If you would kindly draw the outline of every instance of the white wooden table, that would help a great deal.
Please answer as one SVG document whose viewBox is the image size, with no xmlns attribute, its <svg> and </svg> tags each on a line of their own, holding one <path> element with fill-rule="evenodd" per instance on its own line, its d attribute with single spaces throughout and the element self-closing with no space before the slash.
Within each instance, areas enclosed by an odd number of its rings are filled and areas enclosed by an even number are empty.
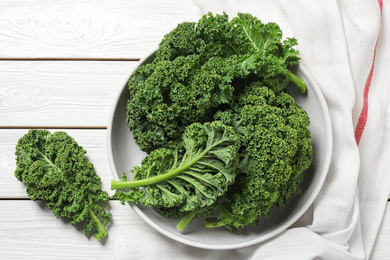
<svg viewBox="0 0 390 260">
<path fill-rule="evenodd" d="M 26 194 L 24 185 L 16 180 L 13 173 L 15 169 L 15 147 L 17 140 L 31 128 L 46 128 L 52 131 L 65 130 L 82 146 L 86 149 L 88 158 L 95 166 L 97 174 L 102 177 L 102 188 L 110 192 L 110 182 L 113 177 L 108 163 L 106 137 L 108 117 L 115 98 L 127 80 L 132 69 L 138 64 L 138 60 L 155 48 L 163 36 L 180 22 L 198 20 L 201 15 L 198 9 L 191 0 L 167 0 L 163 1 L 151 0 L 117 0 L 113 1 L 93 0 L 74 0 L 60 1 L 38 0 L 2 0 L 0 6 L 0 259 L 114 259 L 112 242 L 109 238 L 103 246 L 93 238 L 87 240 L 82 232 L 65 222 L 55 218 L 50 211 L 39 202 L 30 201 Z M 110 201 L 110 207 L 114 217 L 114 223 L 109 230 L 110 236 L 114 236 L 124 226 L 142 226 L 146 229 L 151 229 L 127 206 L 122 206 L 118 201 Z M 388 207 L 371 259 L 390 259 L 390 207 Z"/>
</svg>

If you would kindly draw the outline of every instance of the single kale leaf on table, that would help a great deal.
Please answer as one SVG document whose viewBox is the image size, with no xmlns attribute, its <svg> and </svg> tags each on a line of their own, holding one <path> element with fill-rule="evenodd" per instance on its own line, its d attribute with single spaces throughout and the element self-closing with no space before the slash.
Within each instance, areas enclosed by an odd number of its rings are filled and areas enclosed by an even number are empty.
<svg viewBox="0 0 390 260">
<path fill-rule="evenodd" d="M 95 236 L 99 241 L 107 235 L 106 226 L 111 220 L 111 214 L 103 206 L 108 203 L 109 197 L 107 192 L 102 191 L 100 184 L 101 179 L 95 172 L 93 164 L 89 162 L 85 156 L 86 151 L 82 147 L 77 144 L 75 140 L 66 133 L 59 131 L 52 134 L 47 130 L 33 129 L 19 139 L 16 148 L 16 166 L 15 175 L 18 180 L 26 184 L 26 191 L 28 195 L 33 201 L 40 200 L 44 201 L 48 208 L 52 210 L 55 216 L 60 217 L 68 218 L 71 224 L 83 223 L 86 237 L 95 232 Z"/>
</svg>

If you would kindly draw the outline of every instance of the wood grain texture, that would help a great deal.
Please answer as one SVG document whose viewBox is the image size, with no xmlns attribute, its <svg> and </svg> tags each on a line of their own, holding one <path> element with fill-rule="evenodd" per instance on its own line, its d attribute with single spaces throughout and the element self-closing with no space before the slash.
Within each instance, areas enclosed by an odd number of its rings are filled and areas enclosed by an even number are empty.
<svg viewBox="0 0 390 260">
<path fill-rule="evenodd" d="M 107 260 L 116 259 L 115 254 L 115 243 L 120 243 L 124 245 L 131 243 L 131 239 L 139 239 L 136 234 L 142 234 L 142 239 L 146 239 L 150 236 L 155 237 L 157 232 L 149 226 L 128 206 L 121 205 L 118 201 L 110 201 L 109 208 L 113 216 L 113 222 L 108 229 L 108 236 L 104 243 L 99 243 L 93 236 L 89 239 L 84 236 L 83 231 L 79 226 L 71 226 L 66 219 L 57 219 L 47 207 L 40 202 L 26 201 L 18 201 L 0 200 L 0 245 L 1 259 L 57 259 L 61 260 L 76 259 L 103 259 Z M 385 214 L 386 221 L 383 224 L 378 236 L 375 248 L 369 260 L 387 260 L 390 253 L 388 242 L 390 238 L 390 207 L 388 207 Z M 160 239 L 165 239 L 167 243 L 177 243 L 160 235 Z M 121 240 L 122 237 L 127 238 L 126 242 Z M 217 251 L 214 256 L 218 257 Z"/>
<path fill-rule="evenodd" d="M 115 259 L 115 239 L 139 229 L 142 234 L 152 234 L 157 233 L 138 217 L 130 207 L 121 205 L 116 201 L 110 201 L 110 209 L 114 216 L 114 221 L 109 230 L 109 239 L 103 244 L 98 243 L 94 238 L 86 239 L 80 228 L 69 225 L 66 220 L 58 219 L 41 203 L 28 200 L 24 185 L 16 180 L 13 174 L 15 167 L 15 158 L 14 151 L 17 140 L 31 128 L 54 127 L 59 129 L 48 129 L 54 131 L 65 129 L 81 145 L 87 150 L 87 157 L 95 166 L 96 172 L 102 179 L 102 188 L 110 192 L 110 182 L 113 177 L 108 161 L 105 129 L 95 129 L 106 127 L 112 103 L 127 80 L 131 71 L 139 63 L 132 60 L 141 58 L 157 47 L 163 36 L 181 22 L 198 20 L 201 16 L 198 9 L 191 0 L 115 0 L 111 1 L 97 0 L 2 0 L 0 4 L 0 218 L 0 259 Z M 388 260 L 390 253 L 390 204 L 388 204 L 370 260 Z M 124 243 L 132 243 L 130 238 Z"/>
<path fill-rule="evenodd" d="M 113 103 L 120 91 L 125 85 L 132 71 L 139 62 L 125 61 L 40 61 L 0 61 L 0 127 L 19 127 L 23 126 L 34 127 L 106 127 L 109 116 Z"/>
<path fill-rule="evenodd" d="M 15 158 L 15 147 L 19 138 L 23 136 L 29 129 L 0 129 L 0 192 L 0 198 L 28 198 L 28 197 L 25 191 L 25 186 L 15 178 L 14 173 L 16 167 Z M 110 196 L 114 193 L 110 189 L 110 185 L 111 181 L 114 177 L 111 171 L 108 159 L 106 137 L 107 130 L 73 129 L 66 129 L 65 131 L 76 140 L 77 143 L 87 150 L 86 156 L 90 162 L 94 164 L 96 173 L 102 178 L 102 189 L 109 192 Z M 61 129 L 47 129 L 52 132 L 57 131 L 61 131 Z"/>
<path fill-rule="evenodd" d="M 191 0 L 158 1 L 154 0 L 117 0 L 113 1 L 95 0 L 73 0 L 63 1 L 57 0 L 53 1 L 37 0 L 0 1 L 0 58 L 139 58 L 149 53 L 151 49 L 155 49 L 163 36 L 181 22 L 188 21 L 197 21 L 201 15 L 199 10 Z"/>
<path fill-rule="evenodd" d="M 138 229 L 142 229 L 146 231 L 154 232 L 128 205 L 124 206 L 117 201 L 110 201 L 108 207 L 113 215 L 113 222 L 107 229 L 109 233 L 107 238 L 101 244 L 93 237 L 87 239 L 83 233 L 83 228 L 78 225 L 73 226 L 65 219 L 57 219 L 53 214 L 42 202 L 24 201 L 10 201 L 0 200 L 0 245 L 1 259 L 62 259 L 66 260 L 73 259 L 114 259 L 113 254 L 113 246 L 115 237 L 121 234 L 121 230 L 125 228 Z"/>
</svg>

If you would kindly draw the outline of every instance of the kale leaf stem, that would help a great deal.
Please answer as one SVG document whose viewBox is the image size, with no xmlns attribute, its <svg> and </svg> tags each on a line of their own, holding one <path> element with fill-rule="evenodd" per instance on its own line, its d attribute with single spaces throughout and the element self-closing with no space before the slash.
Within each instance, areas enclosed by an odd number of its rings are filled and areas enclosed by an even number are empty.
<svg viewBox="0 0 390 260">
<path fill-rule="evenodd" d="M 224 138 L 218 142 L 216 142 L 212 145 L 208 147 L 202 152 L 191 157 L 187 160 L 183 160 L 183 162 L 186 161 L 186 163 L 182 164 L 178 167 L 170 170 L 164 174 L 158 175 L 145 179 L 125 181 L 121 180 L 118 181 L 114 180 L 111 181 L 111 190 L 118 189 L 127 189 L 131 188 L 142 187 L 159 183 L 173 178 L 182 173 L 196 163 L 202 158 L 207 155 L 208 152 L 216 146 L 225 141 Z"/>
<path fill-rule="evenodd" d="M 193 210 L 181 218 L 176 227 L 177 227 L 177 229 L 181 231 L 185 229 L 192 219 L 193 219 L 197 212 L 197 210 Z"/>
<path fill-rule="evenodd" d="M 111 188 L 112 190 L 117 189 L 126 189 L 131 188 L 142 187 L 159 183 L 170 179 L 174 177 L 175 177 L 189 168 L 205 155 L 212 147 L 210 147 L 204 151 L 198 156 L 190 160 L 186 163 L 179 166 L 178 168 L 172 169 L 164 174 L 158 175 L 145 179 L 126 181 L 118 180 L 120 181 L 112 180 L 111 183 Z"/>
<path fill-rule="evenodd" d="M 90 208 L 88 208 L 89 214 L 90 212 L 91 218 L 95 221 L 96 225 L 96 228 L 98 233 L 95 234 L 95 236 L 97 239 L 99 241 L 107 235 L 107 232 L 103 225 L 100 221 L 99 219 Z"/>
<path fill-rule="evenodd" d="M 208 228 L 222 227 L 227 225 L 227 223 L 226 222 L 222 220 L 218 220 L 217 218 L 207 218 L 205 221 L 205 227 Z"/>
<path fill-rule="evenodd" d="M 291 83 L 302 93 L 304 93 L 306 90 L 306 83 L 295 74 L 292 72 L 288 70 L 287 71 L 287 72 L 283 74 L 290 82 Z"/>
</svg>

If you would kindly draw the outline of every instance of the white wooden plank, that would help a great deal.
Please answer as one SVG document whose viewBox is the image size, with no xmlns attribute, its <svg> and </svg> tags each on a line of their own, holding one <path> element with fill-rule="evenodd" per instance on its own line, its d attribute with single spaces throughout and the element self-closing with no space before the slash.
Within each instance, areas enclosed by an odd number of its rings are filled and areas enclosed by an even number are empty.
<svg viewBox="0 0 390 260">
<path fill-rule="evenodd" d="M 142 57 L 152 49 L 156 48 L 162 37 L 179 23 L 186 21 L 197 21 L 201 15 L 199 10 L 191 0 L 117 0 L 113 1 L 97 0 L 58 0 L 54 1 L 42 0 L 7 0 L 0 2 L 0 58 L 137 58 Z"/>
<path fill-rule="evenodd" d="M 29 129 L 0 129 L 0 192 L 0 198 L 27 198 L 24 185 L 15 178 L 14 173 L 16 167 L 15 160 L 15 147 L 19 138 L 21 138 Z M 86 130 L 72 129 L 66 129 L 65 131 L 70 135 L 87 151 L 86 155 L 89 161 L 94 164 L 96 173 L 102 178 L 102 189 L 108 192 L 111 196 L 114 192 L 110 190 L 110 181 L 114 178 L 109 165 L 107 152 L 106 135 L 107 131 L 102 129 L 96 130 L 84 129 Z M 52 133 L 55 131 L 59 131 L 62 129 L 49 129 Z"/>
<path fill-rule="evenodd" d="M 36 126 L 41 127 L 45 126 L 58 127 L 78 126 L 85 127 L 105 127 L 114 101 L 120 91 L 126 83 L 131 72 L 138 62 L 124 61 L 35 61 L 0 61 L 0 127 L 9 126 L 14 127 L 27 126 L 31 127 Z"/>
<path fill-rule="evenodd" d="M 150 227 L 128 206 L 121 205 L 118 201 L 110 201 L 109 206 L 110 210 L 113 215 L 113 223 L 108 229 L 108 237 L 106 241 L 101 244 L 92 237 L 88 239 L 84 236 L 81 229 L 74 226 L 69 225 L 66 220 L 55 218 L 53 214 L 40 202 L 35 202 L 27 200 L 0 200 L 0 245 L 1 259 L 114 259 L 115 251 L 113 253 L 115 240 L 121 237 L 129 238 L 129 235 L 125 236 L 124 232 L 144 232 L 157 233 Z M 390 206 L 388 206 L 386 211 L 384 220 L 373 251 L 369 260 L 389 260 L 390 250 L 388 246 L 390 242 Z M 124 244 L 132 242 L 130 241 L 121 242 Z M 162 235 L 160 239 L 166 239 Z"/>
<path fill-rule="evenodd" d="M 57 219 L 47 207 L 42 202 L 38 202 L 19 200 L 15 201 L 5 200 L 0 200 L 0 245 L 1 259 L 99 259 L 114 259 L 113 254 L 113 245 L 115 237 L 120 234 L 123 228 L 143 229 L 146 231 L 152 231 L 128 205 L 124 206 L 117 201 L 110 201 L 109 206 L 110 210 L 113 215 L 113 223 L 107 228 L 108 236 L 103 243 L 98 242 L 93 236 L 89 239 L 84 236 L 82 227 L 70 225 L 68 221 L 64 219 Z"/>
</svg>

